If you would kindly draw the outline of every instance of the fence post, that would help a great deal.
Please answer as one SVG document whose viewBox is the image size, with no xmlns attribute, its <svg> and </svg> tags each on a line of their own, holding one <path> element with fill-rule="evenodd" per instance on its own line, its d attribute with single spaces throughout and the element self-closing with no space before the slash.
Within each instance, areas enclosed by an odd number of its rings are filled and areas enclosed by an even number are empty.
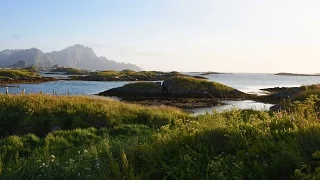
<svg viewBox="0 0 320 180">
<path fill-rule="evenodd" d="M 9 93 L 8 88 L 7 86 L 6 88 L 6 94 L 8 94 Z"/>
</svg>

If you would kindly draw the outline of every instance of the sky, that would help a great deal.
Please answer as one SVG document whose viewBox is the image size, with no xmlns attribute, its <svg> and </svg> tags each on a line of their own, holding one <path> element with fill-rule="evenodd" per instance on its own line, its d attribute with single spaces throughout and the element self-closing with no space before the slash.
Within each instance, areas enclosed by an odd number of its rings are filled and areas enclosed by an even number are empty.
<svg viewBox="0 0 320 180">
<path fill-rule="evenodd" d="M 82 44 L 93 48 L 96 54 L 118 62 L 133 63 L 146 70 L 179 71 L 201 71 L 267 73 L 287 72 L 298 73 L 320 73 L 320 0 L 133 0 L 52 0 L 48 1 L 40 0 L 1 0 L 0 23 L 0 50 L 9 49 L 25 49 L 35 47 L 45 52 L 57 51 L 76 44 Z"/>
</svg>

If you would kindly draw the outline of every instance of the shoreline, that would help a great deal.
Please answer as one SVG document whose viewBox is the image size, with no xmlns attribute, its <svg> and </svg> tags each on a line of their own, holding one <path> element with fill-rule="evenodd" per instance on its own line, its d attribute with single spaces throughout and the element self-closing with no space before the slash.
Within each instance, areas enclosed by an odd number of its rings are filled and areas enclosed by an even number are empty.
<svg viewBox="0 0 320 180">
<path fill-rule="evenodd" d="M 11 86 L 9 85 L 28 84 L 38 84 L 47 82 L 51 82 L 59 80 L 59 79 L 52 78 L 48 78 L 48 79 L 31 80 L 20 80 L 4 81 L 0 81 L 0 87 L 6 87 L 6 85 Z M 15 85 L 14 87 L 16 87 Z"/>
</svg>

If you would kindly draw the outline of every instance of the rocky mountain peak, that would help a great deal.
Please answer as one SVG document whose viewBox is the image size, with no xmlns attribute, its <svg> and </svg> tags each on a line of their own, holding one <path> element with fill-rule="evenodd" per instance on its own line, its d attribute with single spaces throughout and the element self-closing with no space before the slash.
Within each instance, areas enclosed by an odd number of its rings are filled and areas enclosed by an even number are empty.
<svg viewBox="0 0 320 180">
<path fill-rule="evenodd" d="M 118 70 L 129 69 L 137 71 L 141 69 L 137 66 L 133 64 L 119 63 L 115 61 L 106 59 L 105 57 L 97 57 L 97 56 L 91 47 L 87 47 L 83 45 L 79 44 L 75 44 L 64 49 L 60 51 L 54 51 L 50 53 L 44 53 L 40 50 L 36 48 L 27 49 L 23 50 L 5 50 L 0 52 L 0 67 L 8 67 L 17 63 L 20 61 L 24 61 L 27 66 L 32 65 L 39 67 L 50 67 L 53 65 L 57 64 L 61 66 L 68 67 L 84 69 L 93 70 Z"/>
</svg>

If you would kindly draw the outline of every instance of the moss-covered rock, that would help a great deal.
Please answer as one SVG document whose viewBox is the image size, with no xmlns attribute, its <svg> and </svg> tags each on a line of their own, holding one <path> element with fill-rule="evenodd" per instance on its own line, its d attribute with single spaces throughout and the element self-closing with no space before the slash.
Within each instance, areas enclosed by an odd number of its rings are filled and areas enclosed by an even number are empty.
<svg viewBox="0 0 320 180">
<path fill-rule="evenodd" d="M 245 97 L 246 94 L 228 86 L 215 82 L 211 82 L 206 80 L 202 80 L 190 77 L 186 77 L 178 76 L 179 77 L 174 77 L 164 81 L 163 84 L 163 91 L 165 96 L 176 97 L 182 97 L 203 98 L 207 96 L 217 98 L 240 98 Z"/>
<path fill-rule="evenodd" d="M 124 85 L 123 87 L 115 88 L 111 89 L 101 93 L 99 93 L 99 95 L 108 96 L 115 96 L 123 98 L 124 97 L 158 97 L 162 96 L 162 91 L 161 82 L 139 82 L 137 83 L 133 83 Z"/>
<path fill-rule="evenodd" d="M 179 98 L 242 98 L 246 97 L 246 94 L 235 89 L 222 84 L 216 82 L 212 82 L 204 80 L 191 77 L 178 76 L 167 79 L 163 82 L 162 87 L 160 81 L 159 83 L 147 82 L 140 82 L 126 85 L 122 87 L 116 88 L 100 93 L 98 95 L 111 96 L 116 96 L 121 98 L 126 97 L 146 97 Z"/>
</svg>

